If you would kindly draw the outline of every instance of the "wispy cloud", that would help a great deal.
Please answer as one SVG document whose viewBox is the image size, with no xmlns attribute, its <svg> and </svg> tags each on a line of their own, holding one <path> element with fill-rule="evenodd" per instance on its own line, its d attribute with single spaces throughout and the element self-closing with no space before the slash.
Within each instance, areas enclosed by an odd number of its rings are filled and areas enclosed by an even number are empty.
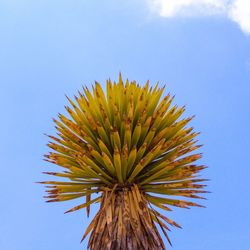
<svg viewBox="0 0 250 250">
<path fill-rule="evenodd" d="M 250 0 L 148 0 L 150 6 L 152 10 L 156 11 L 159 15 L 163 17 L 170 18 L 181 16 L 189 17 L 194 16 L 204 16 L 223 15 L 226 17 L 239 24 L 240 28 L 246 33 L 250 33 Z"/>
</svg>

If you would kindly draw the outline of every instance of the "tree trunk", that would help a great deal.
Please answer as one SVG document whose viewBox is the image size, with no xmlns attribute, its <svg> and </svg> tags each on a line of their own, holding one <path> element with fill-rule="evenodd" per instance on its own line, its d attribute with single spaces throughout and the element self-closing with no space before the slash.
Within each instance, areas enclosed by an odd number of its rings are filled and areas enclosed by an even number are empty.
<svg viewBox="0 0 250 250">
<path fill-rule="evenodd" d="M 91 223 L 89 229 L 92 230 L 89 241 L 88 249 L 95 250 L 140 250 L 144 249 L 153 250 L 162 250 L 166 249 L 159 233 L 155 225 L 154 220 L 157 220 L 157 216 L 153 214 L 152 210 L 148 207 L 148 204 L 143 194 L 139 189 L 137 185 L 134 185 L 129 187 L 119 187 L 112 191 L 108 190 L 104 191 L 103 193 L 100 211 L 97 214 Z"/>
</svg>

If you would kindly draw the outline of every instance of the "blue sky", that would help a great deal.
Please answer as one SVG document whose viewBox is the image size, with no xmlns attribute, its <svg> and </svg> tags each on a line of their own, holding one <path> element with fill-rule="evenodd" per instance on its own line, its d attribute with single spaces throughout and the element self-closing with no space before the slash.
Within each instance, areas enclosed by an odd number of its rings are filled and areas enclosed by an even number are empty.
<svg viewBox="0 0 250 250">
<path fill-rule="evenodd" d="M 1 166 L 1 183 L 0 250 L 23 250 L 86 249 L 86 242 L 79 244 L 81 237 L 90 219 L 86 219 L 85 211 L 80 211 L 64 216 L 63 211 L 79 203 L 73 202 L 46 204 L 43 199 L 44 188 L 34 182 L 45 178 L 40 172 L 54 169 L 42 160 L 42 155 L 48 151 L 46 147 L 47 139 L 42 133 L 54 133 L 52 118 L 59 112 L 64 112 L 64 106 L 67 102 L 64 94 L 71 96 L 83 85 L 89 86 L 96 80 L 103 84 L 108 77 L 116 81 L 120 70 L 124 77 L 137 80 L 142 84 L 149 79 L 152 85 L 157 81 L 166 85 L 166 91 L 176 95 L 175 104 L 187 106 L 186 116 L 194 113 L 196 117 L 192 124 L 201 134 L 198 138 L 203 145 L 204 158 L 200 161 L 210 167 L 202 175 L 211 179 L 208 189 L 213 192 L 204 203 L 207 209 L 176 210 L 170 216 L 183 226 L 182 230 L 173 230 L 170 234 L 174 250 L 212 250 L 216 249 L 235 250 L 248 250 L 250 241 L 249 159 L 250 139 L 250 36 L 247 30 L 223 12 L 218 13 L 217 7 L 209 6 L 209 13 L 190 10 L 169 15 L 163 14 L 160 1 L 156 8 L 148 1 L 82 1 L 62 1 L 0 0 L 0 70 L 1 142 L 0 146 Z M 199 9 L 208 7 L 201 4 Z M 211 13 L 211 9 L 216 10 L 216 14 Z"/>
</svg>

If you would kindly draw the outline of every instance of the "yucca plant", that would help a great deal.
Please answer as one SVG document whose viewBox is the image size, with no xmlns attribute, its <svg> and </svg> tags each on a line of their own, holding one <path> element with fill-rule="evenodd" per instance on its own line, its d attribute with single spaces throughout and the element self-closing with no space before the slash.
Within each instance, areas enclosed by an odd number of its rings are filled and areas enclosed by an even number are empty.
<svg viewBox="0 0 250 250">
<path fill-rule="evenodd" d="M 49 136 L 53 141 L 47 145 L 54 151 L 45 156 L 47 161 L 63 167 L 64 171 L 60 172 L 44 172 L 47 174 L 65 178 L 65 181 L 45 181 L 41 183 L 47 184 L 48 202 L 63 201 L 85 197 L 81 204 L 67 211 L 66 213 L 85 208 L 89 216 L 91 203 L 100 203 L 100 208 L 84 234 L 82 240 L 91 232 L 87 248 L 99 250 L 105 249 L 144 249 L 153 250 L 166 249 L 157 228 L 161 229 L 171 245 L 167 232 L 169 229 L 168 225 L 180 227 L 177 223 L 162 214 L 159 210 L 171 211 L 172 206 L 186 208 L 193 206 L 202 206 L 190 201 L 177 198 L 203 198 L 196 194 L 207 192 L 203 190 L 205 185 L 199 183 L 206 180 L 198 178 L 198 172 L 205 167 L 193 163 L 202 157 L 200 153 L 190 153 L 199 148 L 194 139 L 198 134 L 194 132 L 192 127 L 185 127 L 192 118 L 179 119 L 186 108 L 171 105 L 173 98 L 169 94 L 161 99 L 164 88 L 150 87 L 148 82 L 143 86 L 138 85 L 135 81 L 123 81 L 121 75 L 117 83 L 110 80 L 106 81 L 106 93 L 96 81 L 92 92 L 86 87 L 72 100 L 68 98 L 71 107 L 66 107 L 69 117 L 59 114 L 59 119 L 54 120 L 59 137 Z"/>
</svg>

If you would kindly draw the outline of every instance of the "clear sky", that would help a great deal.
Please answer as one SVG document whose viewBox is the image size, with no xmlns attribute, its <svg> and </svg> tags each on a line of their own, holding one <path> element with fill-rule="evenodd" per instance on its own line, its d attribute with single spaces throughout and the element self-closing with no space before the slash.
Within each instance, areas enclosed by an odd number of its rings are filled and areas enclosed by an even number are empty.
<svg viewBox="0 0 250 250">
<path fill-rule="evenodd" d="M 249 163 L 250 147 L 250 37 L 248 18 L 243 16 L 248 7 L 243 1 L 197 1 L 197 6 L 191 1 L 183 1 L 178 6 L 170 1 L 161 1 L 131 0 L 123 1 L 45 0 L 41 1 L 25 0 L 0 0 L 0 102 L 1 118 L 0 129 L 1 133 L 0 154 L 1 158 L 0 243 L 0 250 L 75 250 L 86 249 L 87 240 L 83 244 L 79 243 L 86 226 L 90 221 L 83 210 L 71 214 L 63 215 L 64 211 L 80 202 L 76 201 L 61 203 L 45 203 L 43 199 L 44 187 L 33 182 L 45 179 L 41 172 L 56 169 L 42 160 L 43 154 L 49 151 L 46 147 L 47 139 L 42 133 L 54 133 L 52 118 L 59 112 L 64 112 L 64 106 L 67 102 L 64 94 L 71 96 L 83 85 L 89 86 L 96 80 L 102 83 L 109 77 L 113 80 L 117 80 L 119 71 L 126 77 L 137 80 L 142 84 L 149 79 L 153 85 L 156 81 L 167 86 L 165 93 L 170 92 L 176 95 L 175 103 L 187 106 L 186 116 L 194 113 L 196 117 L 193 123 L 195 129 L 202 132 L 199 139 L 203 146 L 204 158 L 200 161 L 210 167 L 202 175 L 211 179 L 208 189 L 212 192 L 203 203 L 207 209 L 177 209 L 169 215 L 183 226 L 183 230 L 173 229 L 170 235 L 175 250 L 249 250 L 250 240 L 250 206 L 249 191 L 250 167 Z M 172 9 L 166 9 L 166 2 L 172 3 Z M 235 2 L 229 6 L 224 2 Z M 232 8 L 244 10 L 242 13 Z M 237 7 L 240 2 L 244 4 Z"/>
</svg>

